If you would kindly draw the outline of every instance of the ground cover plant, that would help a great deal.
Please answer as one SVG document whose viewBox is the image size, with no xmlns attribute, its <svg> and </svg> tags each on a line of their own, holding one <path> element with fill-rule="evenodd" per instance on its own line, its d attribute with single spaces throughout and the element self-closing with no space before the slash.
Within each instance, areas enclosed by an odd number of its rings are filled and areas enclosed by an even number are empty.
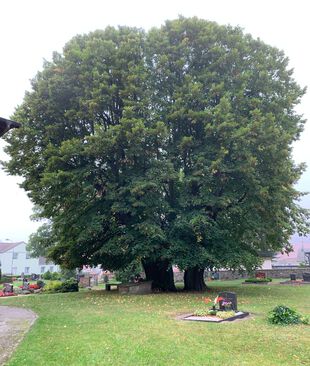
<svg viewBox="0 0 310 366">
<path fill-rule="evenodd" d="M 309 324 L 309 319 L 296 312 L 295 310 L 283 305 L 277 305 L 269 314 L 268 319 L 271 324 L 283 325 L 300 324 Z"/>
<path fill-rule="evenodd" d="M 262 287 L 249 287 L 241 285 L 242 279 L 233 281 L 213 281 L 209 283 L 210 291 L 203 293 L 163 293 L 141 296 L 121 296 L 115 291 L 85 291 L 77 293 L 55 294 L 12 298 L 1 300 L 1 305 L 13 305 L 32 309 L 38 314 L 39 318 L 9 362 L 7 366 L 66 365 L 165 365 L 169 364 L 184 365 L 224 365 L 297 366 L 308 365 L 310 361 L 309 345 L 310 339 L 310 326 L 300 325 L 285 327 L 270 324 L 267 320 L 268 312 L 280 303 L 293 308 L 305 315 L 310 315 L 310 289 L 303 287 L 292 287 L 269 285 Z M 205 296 L 213 298 L 223 289 L 236 292 L 238 296 L 238 309 L 251 312 L 251 317 L 247 320 L 226 324 L 199 323 L 176 320 L 178 315 L 192 312 L 200 308 Z"/>
</svg>

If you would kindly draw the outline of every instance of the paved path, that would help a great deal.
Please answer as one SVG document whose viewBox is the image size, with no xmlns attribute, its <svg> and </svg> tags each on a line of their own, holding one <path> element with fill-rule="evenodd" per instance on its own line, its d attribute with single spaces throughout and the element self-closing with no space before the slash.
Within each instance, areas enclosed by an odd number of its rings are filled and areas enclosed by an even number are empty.
<svg viewBox="0 0 310 366">
<path fill-rule="evenodd" d="M 29 330 L 31 326 L 35 321 L 37 317 L 32 311 L 21 308 L 4 306 L 0 306 L 0 365 L 4 365 L 6 360 L 7 360 L 18 345 L 27 331 Z"/>
</svg>

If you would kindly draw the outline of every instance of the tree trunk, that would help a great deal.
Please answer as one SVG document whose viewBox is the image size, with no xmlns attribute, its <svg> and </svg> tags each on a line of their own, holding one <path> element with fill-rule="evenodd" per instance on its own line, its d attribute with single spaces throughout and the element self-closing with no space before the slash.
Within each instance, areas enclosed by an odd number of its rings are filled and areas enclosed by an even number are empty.
<svg viewBox="0 0 310 366">
<path fill-rule="evenodd" d="M 143 265 L 147 280 L 153 281 L 152 288 L 163 291 L 176 291 L 176 288 L 174 284 L 174 280 L 172 267 L 170 266 L 168 261 L 163 261 L 149 262 L 143 261 Z"/>
<path fill-rule="evenodd" d="M 204 291 L 208 288 L 207 287 L 204 281 L 204 269 L 198 267 L 195 267 L 185 270 L 184 277 L 184 290 L 189 291 Z"/>
</svg>

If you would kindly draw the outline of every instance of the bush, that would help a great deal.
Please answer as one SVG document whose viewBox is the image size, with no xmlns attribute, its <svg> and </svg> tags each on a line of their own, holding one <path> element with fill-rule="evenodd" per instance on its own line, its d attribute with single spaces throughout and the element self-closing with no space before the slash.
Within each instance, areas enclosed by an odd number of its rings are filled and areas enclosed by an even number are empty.
<svg viewBox="0 0 310 366">
<path fill-rule="evenodd" d="M 282 305 L 278 305 L 280 306 L 277 306 L 269 313 L 268 320 L 271 324 L 281 325 L 302 324 L 300 323 L 306 324 L 310 323 L 309 322 L 308 318 L 304 318 L 294 310 L 289 308 L 289 307 Z"/>
<path fill-rule="evenodd" d="M 37 280 L 37 286 L 38 284 L 39 288 L 43 288 L 45 286 L 45 282 L 41 280 Z"/>
<path fill-rule="evenodd" d="M 251 278 L 245 279 L 245 282 L 250 283 L 265 283 L 272 282 L 272 278 L 268 278 L 268 277 L 266 278 Z"/>
<path fill-rule="evenodd" d="M 57 272 L 52 272 L 51 275 L 51 280 L 61 280 L 61 274 Z"/>
<path fill-rule="evenodd" d="M 62 292 L 61 290 L 62 286 L 62 282 L 60 281 L 51 281 L 45 285 L 44 288 L 44 292 L 45 292 L 53 293 Z"/>
<path fill-rule="evenodd" d="M 51 281 L 44 287 L 44 291 L 46 292 L 53 293 L 75 292 L 79 291 L 78 284 L 78 282 L 74 279 L 68 279 L 70 280 L 62 281 Z"/>
<path fill-rule="evenodd" d="M 62 278 L 61 279 L 66 280 L 73 279 L 71 278 L 76 278 L 76 270 L 74 269 L 69 269 L 61 268 L 61 273 L 58 275 Z"/>
<path fill-rule="evenodd" d="M 42 275 L 42 277 L 45 281 L 46 280 L 52 280 L 53 278 L 52 277 L 52 273 L 50 271 L 48 271 L 46 272 Z"/>
<path fill-rule="evenodd" d="M 57 272 L 52 272 L 49 271 L 45 272 L 42 276 L 42 278 L 45 280 L 60 280 L 61 278 L 61 274 Z"/>
<path fill-rule="evenodd" d="M 0 284 L 7 283 L 12 283 L 13 281 L 12 282 L 12 277 L 8 276 L 2 276 L 1 281 L 0 279 Z"/>
<path fill-rule="evenodd" d="M 78 282 L 77 280 L 72 278 L 73 279 L 69 279 L 63 282 L 62 283 L 62 287 L 61 292 L 75 292 L 79 291 Z"/>
</svg>

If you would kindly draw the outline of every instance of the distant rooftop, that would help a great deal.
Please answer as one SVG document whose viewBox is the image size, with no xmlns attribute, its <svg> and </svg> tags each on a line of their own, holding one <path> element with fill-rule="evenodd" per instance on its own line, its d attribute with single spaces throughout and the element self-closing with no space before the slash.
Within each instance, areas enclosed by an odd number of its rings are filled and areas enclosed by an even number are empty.
<svg viewBox="0 0 310 366">
<path fill-rule="evenodd" d="M 4 253 L 8 251 L 13 249 L 24 242 L 20 241 L 22 242 L 14 242 L 16 243 L 10 242 L 0 242 L 0 253 Z"/>
</svg>

